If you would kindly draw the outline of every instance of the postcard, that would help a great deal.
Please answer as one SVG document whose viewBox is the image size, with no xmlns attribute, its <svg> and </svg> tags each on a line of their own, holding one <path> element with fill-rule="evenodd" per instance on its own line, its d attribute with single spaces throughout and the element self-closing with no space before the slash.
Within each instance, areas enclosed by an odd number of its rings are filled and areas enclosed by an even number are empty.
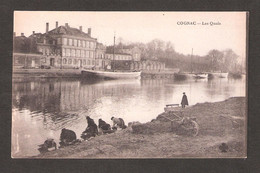
<svg viewBox="0 0 260 173">
<path fill-rule="evenodd" d="M 118 158 L 122 159 L 135 158 L 247 158 L 247 28 L 248 12 L 202 12 L 123 11 L 14 11 L 13 56 L 12 91 L 12 125 L 11 158 L 54 158 L 107 159 Z"/>
</svg>

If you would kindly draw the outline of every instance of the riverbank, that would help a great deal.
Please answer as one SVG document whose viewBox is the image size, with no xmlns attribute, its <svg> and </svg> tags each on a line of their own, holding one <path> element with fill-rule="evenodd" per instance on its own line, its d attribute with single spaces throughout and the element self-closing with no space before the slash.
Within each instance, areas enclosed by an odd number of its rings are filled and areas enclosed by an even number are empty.
<svg viewBox="0 0 260 173">
<path fill-rule="evenodd" d="M 184 109 L 176 108 L 176 114 L 182 110 L 182 115 L 186 117 L 194 117 L 199 125 L 199 132 L 197 136 L 189 136 L 177 135 L 173 132 L 169 130 L 170 126 L 170 122 L 165 120 L 160 115 L 155 119 L 143 125 L 150 129 L 142 132 L 133 132 L 133 129 L 129 127 L 124 130 L 119 130 L 113 134 L 101 135 L 75 145 L 63 148 L 33 157 L 34 158 L 178 158 L 201 157 L 211 158 L 214 157 L 224 157 L 228 158 L 232 157 L 246 157 L 246 97 L 234 97 L 221 102 L 209 103 L 200 103 Z M 228 147 L 227 152 L 221 152 L 219 146 L 223 143 L 227 144 Z M 171 114 L 164 113 L 163 115 L 170 119 L 174 119 Z"/>
<path fill-rule="evenodd" d="M 47 78 L 56 77 L 70 77 L 77 78 L 81 77 L 81 70 L 79 69 L 13 69 L 13 78 L 26 77 L 43 77 Z"/>
<path fill-rule="evenodd" d="M 81 78 L 81 69 L 13 69 L 13 76 L 14 78 L 27 77 L 34 77 L 51 78 L 55 77 L 74 78 Z M 144 78 L 150 79 L 167 78 L 174 78 L 174 72 L 164 71 L 144 71 L 141 73 L 141 77 Z"/>
</svg>

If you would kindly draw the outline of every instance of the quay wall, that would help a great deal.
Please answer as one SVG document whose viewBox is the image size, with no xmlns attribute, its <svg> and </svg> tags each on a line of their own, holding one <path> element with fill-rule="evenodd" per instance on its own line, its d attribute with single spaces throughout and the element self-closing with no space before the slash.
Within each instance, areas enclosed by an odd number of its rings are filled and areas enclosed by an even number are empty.
<svg viewBox="0 0 260 173">
<path fill-rule="evenodd" d="M 76 78 L 81 77 L 81 70 L 79 69 L 13 69 L 13 76 L 14 78 L 19 77 L 74 77 Z M 146 79 L 167 78 L 174 78 L 174 73 L 165 71 L 159 71 L 161 72 L 155 71 L 146 71 L 141 73 L 141 77 Z"/>
</svg>

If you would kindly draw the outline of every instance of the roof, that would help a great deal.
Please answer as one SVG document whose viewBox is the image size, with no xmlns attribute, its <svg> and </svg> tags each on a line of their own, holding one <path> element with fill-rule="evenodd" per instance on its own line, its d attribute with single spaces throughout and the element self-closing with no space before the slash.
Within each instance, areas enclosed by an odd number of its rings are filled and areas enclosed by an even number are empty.
<svg viewBox="0 0 260 173">
<path fill-rule="evenodd" d="M 73 28 L 69 26 L 67 27 L 63 26 L 59 26 L 59 27 L 52 30 L 47 33 L 50 34 L 62 34 L 75 36 L 89 38 L 95 39 L 92 37 L 88 34 L 76 28 Z"/>
</svg>

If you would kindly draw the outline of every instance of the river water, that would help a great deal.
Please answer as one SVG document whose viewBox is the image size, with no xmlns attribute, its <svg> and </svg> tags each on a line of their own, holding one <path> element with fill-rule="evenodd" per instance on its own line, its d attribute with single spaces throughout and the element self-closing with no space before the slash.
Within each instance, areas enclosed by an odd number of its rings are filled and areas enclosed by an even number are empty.
<svg viewBox="0 0 260 173">
<path fill-rule="evenodd" d="M 12 157 L 26 157 L 39 154 L 37 149 L 39 144 L 41 144 L 48 138 L 53 138 L 58 145 L 61 128 L 67 128 L 76 132 L 79 139 L 81 132 L 85 130 L 87 123 L 85 117 L 87 115 L 94 119 L 97 125 L 99 117 L 111 124 L 111 116 L 123 118 L 126 123 L 133 121 L 148 122 L 157 117 L 157 115 L 163 112 L 166 104 L 180 104 L 183 92 L 186 92 L 190 106 L 197 103 L 221 101 L 230 97 L 246 95 L 246 80 L 244 75 L 241 79 L 220 78 L 209 80 L 198 80 L 190 79 L 182 81 L 175 81 L 172 79 L 151 79 L 129 80 L 103 81 L 85 81 L 78 79 L 43 78 L 33 79 L 19 78 L 13 79 L 12 110 Z"/>
</svg>

